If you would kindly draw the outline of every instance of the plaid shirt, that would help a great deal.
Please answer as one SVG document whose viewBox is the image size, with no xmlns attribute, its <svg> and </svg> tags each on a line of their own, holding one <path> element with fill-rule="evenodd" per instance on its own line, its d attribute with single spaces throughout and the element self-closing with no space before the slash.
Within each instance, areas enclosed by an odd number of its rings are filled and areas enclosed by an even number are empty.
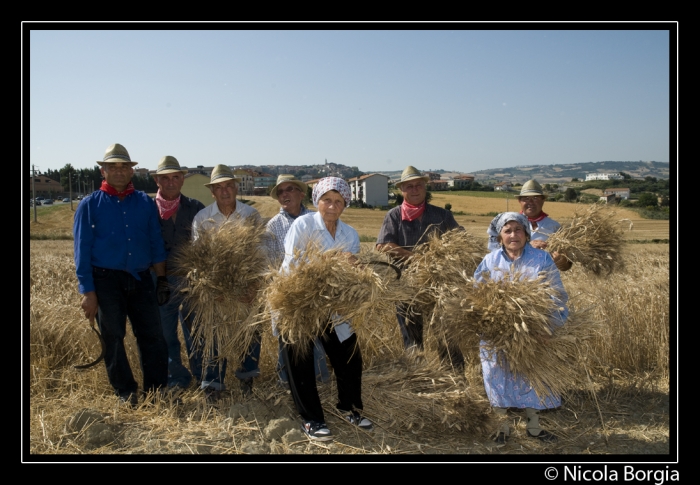
<svg viewBox="0 0 700 485">
<path fill-rule="evenodd" d="M 272 236 L 266 239 L 268 253 L 270 260 L 277 268 L 281 263 L 285 256 L 284 241 L 287 233 L 294 220 L 301 216 L 312 212 L 303 205 L 301 205 L 301 211 L 297 217 L 292 216 L 281 207 L 278 214 L 269 220 L 266 226 L 268 233 Z"/>
</svg>

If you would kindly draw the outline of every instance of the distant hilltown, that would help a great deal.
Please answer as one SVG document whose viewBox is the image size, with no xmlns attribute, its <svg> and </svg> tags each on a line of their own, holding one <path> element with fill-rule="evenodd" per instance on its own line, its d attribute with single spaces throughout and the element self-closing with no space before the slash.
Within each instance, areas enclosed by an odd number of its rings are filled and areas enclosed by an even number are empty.
<svg viewBox="0 0 700 485">
<path fill-rule="evenodd" d="M 544 184 L 563 184 L 574 181 L 629 179 L 670 179 L 670 166 L 668 162 L 645 161 L 603 161 L 572 164 L 542 165 L 530 165 L 483 170 L 467 173 L 420 167 L 416 167 L 430 178 L 429 190 L 472 189 L 482 187 L 476 190 L 511 190 L 513 186 L 520 185 L 533 178 Z M 312 186 L 317 179 L 330 176 L 343 178 L 357 188 L 359 198 L 361 188 L 368 184 L 385 187 L 399 179 L 402 169 L 393 171 L 361 172 L 357 167 L 333 163 L 326 160 L 323 164 L 309 165 L 266 165 L 260 166 L 248 165 L 230 166 L 241 179 L 240 194 L 255 195 L 265 194 L 274 185 L 279 174 L 291 174 Z M 45 174 L 35 174 L 31 191 L 38 195 L 54 197 L 88 193 L 101 183 L 101 176 L 97 166 L 92 169 L 83 169 L 73 175 L 76 179 L 72 190 L 64 168 L 59 171 L 50 170 Z M 154 192 L 158 189 L 152 176 L 155 170 L 144 167 L 136 167 L 134 182 L 137 189 Z M 202 179 L 200 186 L 209 179 L 213 166 L 188 167 L 187 179 Z"/>
<path fill-rule="evenodd" d="M 466 176 L 483 184 L 492 185 L 503 182 L 518 184 L 534 178 L 543 183 L 558 183 L 569 182 L 574 178 L 584 180 L 592 174 L 625 173 L 634 178 L 642 179 L 649 176 L 661 179 L 670 179 L 670 166 L 668 162 L 645 161 L 602 161 L 573 164 L 539 165 L 529 165 L 483 170 L 468 173 L 421 167 L 415 167 L 430 175 L 433 180 L 449 180 Z M 350 167 L 340 164 L 325 162 L 324 164 L 310 165 L 268 165 L 262 166 L 244 165 L 233 167 L 276 176 L 283 173 L 290 173 L 300 178 L 310 180 L 328 176 L 338 176 L 346 179 L 367 174 L 354 166 Z M 402 170 L 370 172 L 386 175 L 392 182 L 400 177 Z"/>
</svg>

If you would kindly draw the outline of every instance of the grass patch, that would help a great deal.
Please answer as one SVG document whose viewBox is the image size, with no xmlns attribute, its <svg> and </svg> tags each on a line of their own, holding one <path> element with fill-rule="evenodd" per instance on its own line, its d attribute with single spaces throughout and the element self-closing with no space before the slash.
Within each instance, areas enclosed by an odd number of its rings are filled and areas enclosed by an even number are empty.
<svg viewBox="0 0 700 485">
<path fill-rule="evenodd" d="M 657 210 L 639 209 L 635 209 L 641 217 L 645 219 L 660 220 L 670 220 L 670 211 Z"/>
<path fill-rule="evenodd" d="M 636 239 L 634 240 L 627 240 L 624 242 L 631 244 L 669 244 L 671 240 L 667 239 L 662 239 L 640 240 Z"/>
<path fill-rule="evenodd" d="M 446 194 L 458 196 L 465 196 L 485 198 L 512 199 L 517 198 L 518 192 L 487 191 L 439 191 L 438 193 L 442 194 Z M 436 192 L 432 192 L 434 196 Z"/>
<path fill-rule="evenodd" d="M 360 235 L 360 242 L 375 242 L 377 241 L 377 237 L 373 236 L 364 235 Z"/>
<path fill-rule="evenodd" d="M 68 234 L 30 234 L 30 240 L 74 240 L 73 236 Z"/>
</svg>

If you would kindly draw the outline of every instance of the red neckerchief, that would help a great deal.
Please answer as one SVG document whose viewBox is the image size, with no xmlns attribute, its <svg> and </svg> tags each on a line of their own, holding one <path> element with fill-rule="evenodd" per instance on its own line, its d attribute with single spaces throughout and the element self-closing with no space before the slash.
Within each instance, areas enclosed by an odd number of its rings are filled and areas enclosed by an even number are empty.
<svg viewBox="0 0 700 485">
<path fill-rule="evenodd" d="M 537 223 L 547 217 L 548 217 L 548 214 L 542 211 L 538 217 L 534 218 L 532 218 L 528 217 L 528 221 L 532 223 L 533 222 Z M 521 210 L 520 214 L 521 214 L 525 215 L 524 214 Z"/>
<path fill-rule="evenodd" d="M 159 212 L 161 219 L 167 220 L 178 210 L 180 203 L 180 199 L 179 195 L 175 200 L 169 201 L 163 198 L 159 189 L 156 195 L 155 199 Z"/>
<path fill-rule="evenodd" d="M 425 202 L 418 206 L 414 206 L 408 203 L 404 200 L 401 206 L 401 219 L 409 222 L 414 220 L 418 218 L 422 215 L 424 211 L 426 206 Z"/>
<path fill-rule="evenodd" d="M 133 183 L 130 181 L 124 190 L 120 192 L 106 182 L 106 180 L 103 180 L 100 189 L 110 195 L 121 197 L 126 196 L 134 192 L 135 189 Z"/>
</svg>

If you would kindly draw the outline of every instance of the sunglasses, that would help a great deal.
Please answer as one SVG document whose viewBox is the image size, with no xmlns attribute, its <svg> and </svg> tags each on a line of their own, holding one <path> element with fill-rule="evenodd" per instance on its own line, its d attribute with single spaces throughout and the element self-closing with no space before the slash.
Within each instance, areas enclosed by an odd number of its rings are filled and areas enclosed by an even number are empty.
<svg viewBox="0 0 700 485">
<path fill-rule="evenodd" d="M 285 189 L 279 189 L 275 192 L 278 197 L 285 193 L 290 193 L 296 190 L 298 190 L 298 188 L 294 186 L 290 186 Z"/>
</svg>

